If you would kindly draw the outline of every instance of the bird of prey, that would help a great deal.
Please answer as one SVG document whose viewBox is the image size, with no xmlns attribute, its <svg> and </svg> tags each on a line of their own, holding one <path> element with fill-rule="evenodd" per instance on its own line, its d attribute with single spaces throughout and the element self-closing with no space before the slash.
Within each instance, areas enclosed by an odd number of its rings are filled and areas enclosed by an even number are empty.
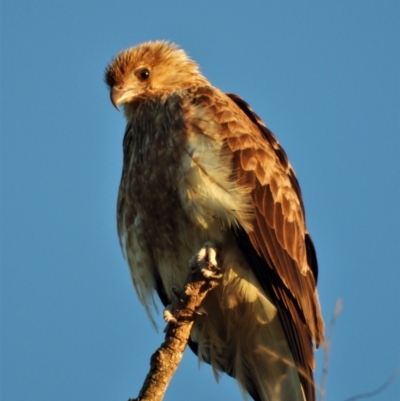
<svg viewBox="0 0 400 401">
<path fill-rule="evenodd" d="M 201 360 L 211 364 L 215 374 L 225 372 L 237 379 L 242 391 L 257 401 L 314 401 L 316 397 L 313 377 L 314 361 L 313 344 L 317 347 L 323 339 L 323 323 L 316 288 L 318 269 L 315 249 L 305 224 L 305 213 L 298 181 L 284 151 L 271 132 L 245 101 L 236 95 L 224 93 L 215 87 L 200 73 L 198 65 L 178 46 L 164 41 L 144 43 L 120 52 L 105 69 L 105 81 L 110 90 L 111 101 L 116 108 L 122 105 L 127 124 L 123 144 L 123 168 L 117 203 L 117 222 L 121 248 L 128 262 L 138 297 L 150 315 L 155 290 L 164 304 L 169 306 L 174 296 L 174 288 L 183 288 L 188 271 L 188 261 L 195 255 L 214 255 L 222 276 L 220 285 L 206 296 L 192 329 L 189 345 Z"/>
</svg>

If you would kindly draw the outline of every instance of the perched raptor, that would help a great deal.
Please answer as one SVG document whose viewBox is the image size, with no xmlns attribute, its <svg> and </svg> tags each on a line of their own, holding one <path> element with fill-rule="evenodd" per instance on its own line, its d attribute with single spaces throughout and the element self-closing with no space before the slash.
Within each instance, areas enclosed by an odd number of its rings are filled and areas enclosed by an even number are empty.
<svg viewBox="0 0 400 401">
<path fill-rule="evenodd" d="M 123 144 L 123 168 L 117 203 L 118 232 L 122 250 L 128 262 L 138 297 L 149 313 L 155 289 L 165 306 L 173 299 L 172 287 L 182 288 L 187 274 L 189 260 L 196 254 L 217 251 L 217 264 L 223 276 L 220 285 L 206 296 L 191 332 L 190 346 L 200 359 L 211 364 L 216 375 L 221 371 L 235 377 L 242 388 L 258 401 L 314 401 L 316 397 L 313 376 L 314 363 L 313 343 L 317 347 L 323 339 L 323 324 L 316 288 L 318 269 L 314 246 L 305 224 L 305 213 L 298 181 L 284 151 L 271 132 L 245 101 L 236 95 L 224 93 L 212 85 L 199 71 L 198 65 L 176 46 L 164 41 L 144 43 L 119 53 L 106 69 L 105 78 L 114 107 L 122 104 L 127 123 Z"/>
</svg>

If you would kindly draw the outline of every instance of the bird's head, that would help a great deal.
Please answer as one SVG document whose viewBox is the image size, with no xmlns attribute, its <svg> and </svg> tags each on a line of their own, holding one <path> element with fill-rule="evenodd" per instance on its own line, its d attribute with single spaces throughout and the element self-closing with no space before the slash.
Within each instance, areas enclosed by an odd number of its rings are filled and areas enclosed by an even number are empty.
<svg viewBox="0 0 400 401">
<path fill-rule="evenodd" d="M 197 64 L 188 57 L 184 51 L 173 44 L 163 41 L 156 41 L 154 42 L 147 42 L 120 52 L 107 67 L 105 72 L 104 79 L 110 90 L 110 97 L 113 104 L 117 109 L 120 104 L 127 104 L 139 97 L 175 91 L 199 84 L 208 84 L 208 81 L 201 75 Z"/>
</svg>

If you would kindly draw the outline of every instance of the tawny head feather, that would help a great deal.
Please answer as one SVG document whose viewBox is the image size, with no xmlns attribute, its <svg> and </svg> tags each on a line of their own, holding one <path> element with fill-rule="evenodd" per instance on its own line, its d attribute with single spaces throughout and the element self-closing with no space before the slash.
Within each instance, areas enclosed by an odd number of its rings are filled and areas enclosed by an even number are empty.
<svg viewBox="0 0 400 401">
<path fill-rule="evenodd" d="M 157 41 L 153 42 L 147 42 L 128 49 L 119 53 L 112 61 L 106 69 L 104 77 L 105 82 L 109 86 L 111 99 L 114 105 L 118 108 L 118 104 L 124 104 L 130 102 L 139 96 L 156 94 L 175 91 L 199 84 L 208 84 L 208 81 L 200 74 L 198 65 L 187 56 L 185 52 L 174 44 L 169 43 L 165 41 Z"/>
</svg>

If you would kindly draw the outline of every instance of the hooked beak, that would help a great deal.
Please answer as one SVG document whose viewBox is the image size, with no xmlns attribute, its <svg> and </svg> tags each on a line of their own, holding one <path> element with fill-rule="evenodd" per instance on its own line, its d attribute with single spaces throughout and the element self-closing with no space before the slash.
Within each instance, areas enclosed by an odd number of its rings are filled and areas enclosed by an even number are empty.
<svg viewBox="0 0 400 401">
<path fill-rule="evenodd" d="M 123 103 L 128 99 L 129 99 L 133 98 L 136 94 L 136 90 L 133 88 L 126 89 L 121 87 L 115 86 L 111 87 L 110 96 L 111 101 L 115 108 L 119 111 L 119 105 Z"/>
</svg>

